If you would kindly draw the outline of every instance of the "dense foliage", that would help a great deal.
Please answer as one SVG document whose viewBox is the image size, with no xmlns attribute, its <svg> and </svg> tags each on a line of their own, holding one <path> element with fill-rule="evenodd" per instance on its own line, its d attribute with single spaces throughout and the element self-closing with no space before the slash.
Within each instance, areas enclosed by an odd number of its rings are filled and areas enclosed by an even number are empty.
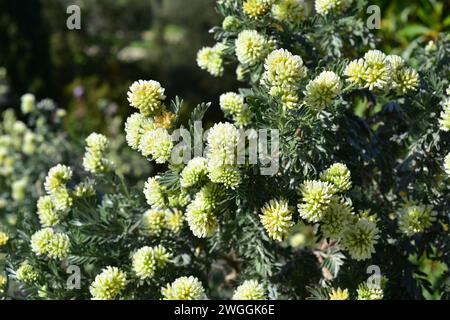
<svg viewBox="0 0 450 320">
<path fill-rule="evenodd" d="M 217 44 L 198 50 L 197 65 L 216 77 L 233 71 L 243 87 L 235 92 L 222 92 L 219 105 L 228 121 L 216 123 L 208 130 L 202 123 L 211 103 L 198 104 L 186 122 L 181 115 L 186 107 L 180 97 L 167 102 L 165 88 L 156 80 L 139 80 L 132 84 L 127 95 L 130 106 L 135 111 L 124 124 L 126 141 L 131 149 L 145 157 L 158 172 L 143 184 L 126 179 L 108 153 L 111 142 L 103 134 L 93 133 L 86 138 L 83 157 L 75 156 L 49 168 L 35 206 L 24 205 L 17 209 L 17 231 L 0 233 L 0 245 L 6 256 L 5 296 L 14 298 L 51 299 L 351 299 L 446 299 L 449 293 L 450 239 L 449 235 L 450 203 L 450 37 L 442 33 L 437 41 L 420 43 L 408 52 L 408 58 L 377 51 L 380 42 L 367 28 L 364 14 L 367 2 L 353 0 L 316 0 L 313 9 L 296 0 L 218 0 L 216 9 L 224 18 L 222 25 L 211 29 Z"/>
</svg>

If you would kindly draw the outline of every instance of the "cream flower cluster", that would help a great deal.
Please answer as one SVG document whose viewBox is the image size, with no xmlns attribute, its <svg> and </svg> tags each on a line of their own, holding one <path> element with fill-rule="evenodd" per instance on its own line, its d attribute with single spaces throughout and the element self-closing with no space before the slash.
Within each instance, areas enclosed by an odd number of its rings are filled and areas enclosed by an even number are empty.
<svg viewBox="0 0 450 320">
<path fill-rule="evenodd" d="M 142 136 L 140 141 L 139 150 L 143 155 L 147 157 L 151 156 L 155 162 L 161 164 L 166 162 L 170 159 L 173 146 L 173 142 L 171 137 L 167 130 L 162 128 L 157 128 L 146 133 Z"/>
<path fill-rule="evenodd" d="M 170 210 L 166 210 L 165 215 L 165 225 L 166 229 L 175 234 L 179 233 L 183 227 L 185 218 L 183 213 L 180 210 L 176 209 L 172 209 Z"/>
<path fill-rule="evenodd" d="M 210 236 L 218 229 L 218 218 L 214 210 L 217 206 L 219 200 L 224 190 L 218 185 L 210 183 L 201 188 L 201 189 L 195 196 L 193 201 L 187 206 L 186 213 L 186 219 L 192 232 L 196 237 L 203 238 Z"/>
<path fill-rule="evenodd" d="M 346 165 L 341 163 L 335 163 L 328 169 L 321 173 L 320 177 L 322 181 L 329 182 L 333 184 L 338 190 L 338 191 L 343 192 L 347 191 L 351 188 L 352 184 L 351 179 L 351 175 L 350 171 Z"/>
<path fill-rule="evenodd" d="M 146 234 L 150 236 L 158 236 L 165 230 L 169 231 L 176 234 L 182 229 L 184 222 L 185 218 L 182 212 L 176 209 L 167 209 L 153 208 L 148 210 L 143 214 L 142 221 L 143 228 Z"/>
<path fill-rule="evenodd" d="M 267 299 L 265 290 L 263 286 L 255 280 L 246 280 L 237 288 L 236 289 L 233 295 L 232 299 L 235 300 L 265 300 Z"/>
<path fill-rule="evenodd" d="M 395 89 L 399 94 L 405 94 L 408 92 L 417 90 L 420 83 L 420 79 L 417 71 L 407 66 L 405 61 L 401 57 L 393 55 L 388 56 L 378 50 L 370 50 L 365 54 L 364 58 L 355 60 L 349 63 L 344 72 L 348 82 L 357 87 L 363 88 L 367 88 L 371 90 L 388 90 L 391 88 Z"/>
<path fill-rule="evenodd" d="M 382 300 L 384 296 L 383 288 L 379 287 L 374 287 L 376 286 L 369 287 L 365 282 L 358 287 L 357 292 L 357 300 Z"/>
<path fill-rule="evenodd" d="M 348 300 L 349 298 L 349 294 L 348 289 L 344 289 L 338 288 L 337 289 L 333 289 L 329 295 L 329 299 L 332 300 Z"/>
<path fill-rule="evenodd" d="M 180 175 L 180 183 L 182 188 L 187 188 L 192 187 L 198 185 L 207 178 L 207 159 L 202 157 L 195 157 L 188 162 L 186 166 L 183 170 Z"/>
<path fill-rule="evenodd" d="M 339 163 L 335 163 L 320 174 L 322 181 L 312 180 L 305 181 L 300 187 L 300 193 L 302 200 L 298 205 L 298 210 L 301 218 L 305 219 L 308 223 L 320 223 L 321 232 L 325 237 L 335 239 L 340 239 L 343 247 L 354 260 L 364 260 L 370 258 L 375 251 L 375 245 L 379 237 L 379 230 L 373 220 L 365 214 L 355 215 L 350 200 L 338 194 L 349 190 L 351 186 L 350 173 L 347 167 L 343 164 Z"/>
<path fill-rule="evenodd" d="M 8 281 L 6 276 L 2 275 L 0 275 L 0 294 L 3 294 L 5 292 L 5 288 Z"/>
<path fill-rule="evenodd" d="M 241 183 L 241 174 L 237 164 L 237 149 L 240 142 L 240 132 L 235 126 L 229 123 L 217 123 L 209 130 L 207 137 L 207 152 L 206 157 L 208 161 L 208 175 L 211 181 L 215 183 L 222 184 L 227 188 L 235 189 Z"/>
<path fill-rule="evenodd" d="M 53 229 L 49 228 L 44 228 L 34 233 L 31 238 L 31 248 L 34 253 L 38 256 L 46 255 L 48 258 L 53 259 L 62 260 L 66 258 L 69 254 L 70 250 L 70 239 L 66 234 L 62 233 L 56 233 Z"/>
<path fill-rule="evenodd" d="M 448 176 L 450 177 L 450 151 L 444 159 L 444 169 Z"/>
<path fill-rule="evenodd" d="M 142 279 L 152 278 L 157 270 L 158 268 L 163 268 L 170 262 L 171 256 L 168 252 L 163 246 L 160 245 L 155 247 L 150 247 L 146 246 L 141 248 L 134 253 L 132 257 L 132 267 L 137 276 Z"/>
<path fill-rule="evenodd" d="M 26 195 L 26 188 L 28 184 L 28 177 L 24 177 L 20 179 L 15 181 L 11 184 L 11 195 L 14 201 L 21 201 L 25 199 Z"/>
<path fill-rule="evenodd" d="M 0 232 L 0 247 L 3 246 L 5 246 L 8 242 L 10 237 L 9 236 L 6 232 Z"/>
<path fill-rule="evenodd" d="M 165 216 L 166 210 L 161 209 L 157 208 L 153 208 L 146 211 L 143 215 L 143 227 L 147 234 L 152 236 L 156 236 L 160 235 L 164 228 L 166 224 L 165 223 Z"/>
<path fill-rule="evenodd" d="M 24 115 L 27 114 L 28 114 L 34 111 L 36 107 L 36 99 L 34 95 L 29 93 L 28 93 L 21 96 L 21 110 Z"/>
<path fill-rule="evenodd" d="M 104 135 L 96 133 L 91 133 L 86 139 L 86 151 L 83 160 L 83 166 L 85 170 L 91 173 L 96 174 L 107 172 L 110 168 L 112 164 L 104 156 L 106 150 L 108 146 L 109 142 L 107 138 Z"/>
<path fill-rule="evenodd" d="M 270 95 L 280 98 L 284 106 L 289 109 L 293 109 L 297 106 L 298 100 L 297 92 L 299 88 L 301 80 L 306 79 L 307 68 L 303 65 L 303 61 L 301 57 L 293 54 L 287 50 L 283 49 L 278 49 L 271 52 L 266 59 L 264 65 L 265 70 L 262 79 L 263 84 L 268 87 Z"/>
<path fill-rule="evenodd" d="M 190 276 L 188 277 L 181 277 L 177 279 L 172 283 L 161 289 L 161 292 L 164 300 L 202 300 L 206 299 L 205 291 L 202 284 L 197 277 Z"/>
<path fill-rule="evenodd" d="M 354 0 L 315 0 L 315 9 L 318 14 L 322 15 L 326 15 L 336 13 L 340 13 L 347 9 L 351 4 Z"/>
<path fill-rule="evenodd" d="M 56 210 L 61 211 L 67 211 L 72 205 L 72 199 L 66 184 L 72 177 L 72 170 L 68 167 L 64 165 L 58 164 L 50 169 L 44 183 L 44 187 L 46 191 L 50 197 Z"/>
<path fill-rule="evenodd" d="M 50 196 L 43 196 L 38 199 L 37 206 L 37 212 L 41 225 L 45 227 L 52 227 L 56 225 L 60 222 L 61 214 L 56 208 Z"/>
<path fill-rule="evenodd" d="M 298 209 L 300 216 L 308 222 L 313 223 L 321 221 L 323 216 L 330 205 L 336 193 L 336 189 L 334 185 L 327 182 L 307 180 L 300 186 L 300 191 L 303 201 L 302 203 L 298 204 Z"/>
<path fill-rule="evenodd" d="M 283 199 L 274 199 L 266 203 L 261 210 L 262 214 L 259 216 L 262 223 L 270 238 L 271 238 L 277 241 L 283 241 L 283 240 L 289 232 L 294 224 L 292 220 L 293 220 L 293 213 L 287 201 Z"/>
<path fill-rule="evenodd" d="M 138 80 L 132 84 L 128 93 L 128 100 L 131 106 L 139 109 L 140 113 L 146 116 L 154 116 L 161 112 L 164 108 L 163 103 L 166 97 L 165 94 L 165 89 L 161 86 L 159 82 L 152 80 L 147 81 L 143 80 Z"/>
<path fill-rule="evenodd" d="M 158 177 L 150 177 L 145 183 L 143 192 L 148 204 L 153 208 L 166 208 L 166 204 L 165 189 L 160 183 L 158 179 Z"/>
<path fill-rule="evenodd" d="M 127 282 L 126 275 L 123 271 L 116 267 L 108 266 L 101 273 L 97 275 L 95 279 L 90 286 L 90 291 L 93 300 L 112 300 L 118 297 L 122 293 L 126 286 Z"/>
<path fill-rule="evenodd" d="M 312 80 L 308 83 L 304 92 L 305 96 L 305 104 L 309 107 L 315 110 L 319 110 L 324 108 L 331 104 L 334 98 L 340 94 L 342 90 L 342 84 L 339 76 L 331 71 L 322 71 L 316 78 Z"/>
<path fill-rule="evenodd" d="M 140 112 L 132 115 L 128 118 L 125 125 L 126 137 L 127 142 L 132 149 L 138 150 L 146 157 L 150 157 L 157 163 L 165 163 L 170 159 L 173 146 L 172 138 L 167 129 L 171 127 L 174 116 L 171 112 L 167 111 L 164 105 L 165 95 L 165 89 L 161 87 L 159 82 L 152 80 L 147 81 L 139 80 L 132 84 L 128 93 L 128 98 L 130 105 L 136 107 Z"/>
<path fill-rule="evenodd" d="M 408 236 L 411 236 L 417 233 L 420 233 L 432 226 L 433 222 L 435 222 L 437 213 L 431 206 L 412 204 L 406 204 L 398 213 L 399 219 L 398 223 L 400 232 Z"/>
<path fill-rule="evenodd" d="M 16 279 L 24 283 L 29 284 L 35 283 L 39 278 L 39 274 L 29 263 L 25 262 L 21 264 L 21 266 L 17 269 L 16 274 Z"/>
<path fill-rule="evenodd" d="M 134 113 L 128 118 L 125 124 L 126 140 L 128 145 L 134 150 L 138 150 L 142 136 L 147 132 L 154 130 L 156 127 L 155 123 L 151 119 L 146 117 L 140 113 Z"/>
<path fill-rule="evenodd" d="M 305 8 L 305 4 L 303 0 L 277 0 L 273 5 L 271 11 L 273 18 L 278 21 L 283 22 L 297 23 L 301 21 L 306 18 Z"/>
<path fill-rule="evenodd" d="M 243 10 L 245 14 L 253 18 L 258 18 L 267 14 L 275 0 L 245 0 L 243 4 Z"/>
<path fill-rule="evenodd" d="M 342 243 L 343 247 L 347 250 L 352 258 L 356 260 L 365 260 L 370 258 L 375 251 L 375 245 L 379 237 L 379 230 L 374 222 L 368 220 L 364 218 L 362 218 L 354 224 L 351 224 L 347 226 L 343 233 Z"/>
<path fill-rule="evenodd" d="M 223 58 L 225 53 L 226 47 L 223 43 L 218 43 L 212 47 L 204 47 L 198 51 L 197 56 L 197 65 L 203 70 L 207 71 L 212 75 L 216 77 L 222 76 L 224 71 Z"/>
<path fill-rule="evenodd" d="M 251 112 L 248 106 L 244 101 L 244 98 L 240 95 L 233 92 L 228 92 L 220 96 L 220 106 L 223 111 L 227 116 L 231 116 L 236 124 L 244 126 L 250 123 L 251 117 Z"/>
<path fill-rule="evenodd" d="M 450 85 L 448 89 L 447 88 L 447 93 L 448 97 L 447 97 L 443 100 L 441 104 L 443 109 L 442 110 L 439 121 L 440 126 L 440 130 L 448 132 L 449 130 L 450 132 Z"/>
<path fill-rule="evenodd" d="M 270 52 L 271 52 L 275 45 L 275 43 L 264 35 L 259 33 L 255 30 L 242 30 L 235 41 L 235 51 L 238 61 L 242 64 L 251 66 L 263 61 Z"/>
</svg>

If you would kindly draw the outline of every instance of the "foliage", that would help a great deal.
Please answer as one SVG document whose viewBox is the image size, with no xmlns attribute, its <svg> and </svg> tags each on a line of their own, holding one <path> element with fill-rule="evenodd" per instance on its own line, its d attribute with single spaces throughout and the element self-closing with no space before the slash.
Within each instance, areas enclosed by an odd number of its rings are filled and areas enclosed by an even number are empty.
<svg viewBox="0 0 450 320">
<path fill-rule="evenodd" d="M 292 0 L 218 0 L 217 9 L 227 23 L 211 29 L 217 44 L 200 51 L 197 62 L 215 76 L 235 70 L 242 86 L 234 95 L 224 90 L 220 104 L 230 122 L 218 122 L 198 139 L 198 123 L 204 123 L 210 103 L 199 104 L 186 122 L 181 115 L 185 108 L 179 97 L 166 104 L 165 89 L 156 81 L 135 81 L 128 94 L 130 105 L 140 109 L 126 121 L 125 132 L 128 145 L 155 165 L 156 174 L 148 179 L 143 188 L 128 182 L 115 166 L 99 166 L 99 171 L 82 169 L 80 162 L 51 169 L 44 184 L 47 195 L 55 207 L 58 222 L 46 230 L 31 206 L 20 209 L 16 234 L 2 247 L 6 253 L 10 297 L 34 299 L 202 299 L 206 297 L 221 299 L 449 299 L 448 284 L 450 260 L 450 187 L 446 157 L 450 151 L 449 133 L 440 120 L 450 95 L 450 37 L 444 33 L 432 44 L 418 41 L 405 57 L 386 54 L 376 49 L 378 40 L 365 26 L 364 15 L 365 1 L 316 1 L 315 11 L 297 7 L 297 15 L 273 7 Z M 108 163 L 103 152 L 107 140 L 95 134 L 88 137 L 86 153 L 95 155 L 92 163 Z M 239 161 L 242 143 L 256 134 L 259 140 L 257 161 L 252 161 L 251 143 L 244 145 L 245 161 Z M 76 266 L 81 273 L 80 290 L 68 289 L 68 269 Z M 267 171 L 267 159 L 280 165 L 274 172 Z M 269 130 L 268 141 L 262 140 L 261 130 Z M 264 141 L 269 145 L 269 152 L 264 154 Z"/>
</svg>

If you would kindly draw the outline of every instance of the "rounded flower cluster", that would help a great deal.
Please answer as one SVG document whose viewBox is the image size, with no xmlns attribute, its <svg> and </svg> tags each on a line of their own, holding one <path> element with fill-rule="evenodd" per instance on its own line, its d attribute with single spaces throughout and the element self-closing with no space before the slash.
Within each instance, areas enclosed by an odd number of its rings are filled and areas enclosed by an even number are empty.
<svg viewBox="0 0 450 320">
<path fill-rule="evenodd" d="M 264 66 L 265 71 L 263 75 L 262 81 L 269 89 L 269 93 L 273 96 L 277 96 L 282 98 L 288 108 L 294 108 L 298 100 L 297 93 L 301 80 L 305 78 L 307 70 L 303 63 L 302 57 L 295 55 L 284 49 L 278 49 L 271 52 L 266 59 Z"/>
<path fill-rule="evenodd" d="M 30 264 L 25 262 L 26 263 L 22 263 L 20 267 L 18 268 L 16 272 L 16 276 L 17 280 L 27 284 L 31 284 L 36 282 L 39 278 L 39 274 Z"/>
<path fill-rule="evenodd" d="M 182 212 L 178 210 L 174 209 L 170 211 L 166 211 L 165 220 L 165 225 L 168 230 L 174 233 L 179 233 L 181 230 L 183 226 L 185 218 Z"/>
<path fill-rule="evenodd" d="M 156 81 L 152 80 L 147 81 L 139 80 L 132 84 L 128 93 L 128 100 L 131 106 L 135 107 L 145 116 L 153 116 L 161 112 L 164 108 L 163 102 L 166 97 L 164 93 L 165 89 L 161 87 L 160 83 Z"/>
<path fill-rule="evenodd" d="M 300 191 L 303 201 L 302 203 L 298 204 L 298 210 L 301 217 L 307 221 L 312 223 L 316 222 L 321 221 L 323 216 L 329 207 L 336 192 L 335 187 L 331 184 L 327 182 L 306 180 L 300 188 Z"/>
<path fill-rule="evenodd" d="M 202 300 L 206 298 L 204 289 L 200 281 L 196 277 L 191 276 L 187 277 L 181 277 L 177 279 L 172 283 L 161 289 L 161 291 L 164 300 Z"/>
<path fill-rule="evenodd" d="M 164 194 L 165 190 L 165 189 L 159 182 L 157 178 L 158 177 L 150 177 L 145 183 L 143 192 L 148 204 L 153 207 L 156 208 L 165 208 L 166 206 L 166 202 Z"/>
<path fill-rule="evenodd" d="M 283 199 L 279 200 L 278 199 L 274 199 L 265 204 L 261 210 L 263 212 L 260 216 L 261 223 L 262 223 L 270 238 L 278 241 L 282 241 L 289 232 L 294 223 L 293 224 L 292 217 L 292 212 L 289 206 L 287 201 Z"/>
<path fill-rule="evenodd" d="M 212 182 L 222 184 L 226 187 L 231 189 L 235 189 L 241 182 L 241 174 L 238 168 L 230 165 L 216 166 L 208 164 L 209 177 Z"/>
<path fill-rule="evenodd" d="M 268 13 L 269 10 L 273 1 L 274 0 L 246 0 L 243 4 L 243 9 L 244 13 L 251 17 L 256 18 L 263 16 Z"/>
<path fill-rule="evenodd" d="M 320 174 L 321 181 L 332 183 L 336 188 L 339 192 L 343 192 L 348 191 L 351 187 L 352 183 L 351 182 L 351 175 L 350 171 L 346 165 L 341 163 L 336 163 Z"/>
<path fill-rule="evenodd" d="M 45 255 L 51 259 L 56 259 L 61 260 L 67 257 L 69 253 L 70 247 L 70 242 L 69 238 L 66 234 L 60 233 L 55 233 L 53 229 L 49 228 L 45 228 L 38 231 L 32 235 L 31 240 L 31 245 L 32 251 L 36 253 L 37 256 Z"/>
<path fill-rule="evenodd" d="M 340 13 L 348 8 L 352 2 L 352 0 L 316 0 L 315 3 L 315 9 L 317 13 L 322 15 L 326 15 L 334 13 Z"/>
<path fill-rule="evenodd" d="M 332 300 L 348 300 L 349 298 L 349 294 L 348 289 L 341 290 L 343 289 L 340 288 L 336 288 L 338 289 L 333 289 L 329 295 L 329 299 Z"/>
<path fill-rule="evenodd" d="M 283 22 L 297 23 L 305 18 L 305 6 L 302 0 L 278 0 L 272 7 L 271 11 L 274 18 L 276 20 Z"/>
<path fill-rule="evenodd" d="M 391 69 L 392 77 L 392 86 L 398 90 L 399 92 L 403 94 L 410 90 L 417 88 L 419 84 L 419 80 L 418 73 L 413 69 L 407 68 L 406 63 L 403 58 L 397 55 L 386 55 L 386 60 L 389 65 Z"/>
<path fill-rule="evenodd" d="M 41 225 L 45 227 L 50 227 L 54 226 L 60 222 L 60 217 L 54 205 L 51 197 L 49 196 L 43 196 L 38 199 L 37 206 L 37 212 Z"/>
<path fill-rule="evenodd" d="M 114 299 L 125 289 L 127 280 L 125 273 L 118 268 L 109 266 L 108 265 L 101 273 L 97 275 L 95 279 L 90 286 L 90 292 L 93 300 L 110 300 Z"/>
<path fill-rule="evenodd" d="M 423 232 L 428 228 L 432 226 L 436 219 L 437 212 L 433 211 L 433 207 L 422 205 L 407 205 L 399 211 L 399 228 L 400 232 L 408 236 L 411 236 L 417 233 Z"/>
<path fill-rule="evenodd" d="M 232 30 L 236 29 L 239 25 L 240 23 L 238 19 L 236 17 L 232 16 L 226 16 L 223 21 L 222 24 L 222 28 L 225 30 Z"/>
<path fill-rule="evenodd" d="M 205 47 L 199 50 L 197 54 L 197 63 L 200 68 L 208 72 L 212 75 L 216 77 L 222 76 L 224 71 L 223 60 L 224 52 L 226 48 L 225 44 L 219 43 L 212 47 Z"/>
<path fill-rule="evenodd" d="M 354 84 L 361 84 L 365 87 L 371 90 L 376 89 L 384 89 L 389 85 L 391 78 L 391 70 L 388 64 L 388 61 L 385 54 L 378 50 L 370 50 L 365 54 L 364 59 L 360 59 L 352 62 L 348 65 L 345 71 L 345 74 L 350 82 Z"/>
<path fill-rule="evenodd" d="M 23 178 L 13 182 L 11 186 L 12 191 L 11 195 L 12 195 L 13 200 L 17 201 L 21 201 L 25 199 L 26 193 L 26 188 L 28 184 L 28 180 L 27 178 Z"/>
<path fill-rule="evenodd" d="M 146 246 L 140 249 L 133 254 L 132 259 L 132 265 L 133 269 L 137 276 L 141 279 L 145 279 L 153 277 L 157 269 L 158 268 L 162 268 L 171 260 L 171 256 L 164 247 L 160 246 L 154 247 L 150 247 Z"/>
<path fill-rule="evenodd" d="M 240 140 L 240 134 L 238 130 L 235 126 L 230 123 L 217 123 L 212 127 L 208 133 L 207 138 L 207 155 L 208 163 L 215 166 L 230 165 L 235 164 L 237 155 L 237 146 Z"/>
<path fill-rule="evenodd" d="M 333 198 L 333 199 L 328 208 L 325 212 L 322 218 L 321 229 L 324 236 L 328 238 L 332 238 L 336 239 L 341 237 L 343 232 L 348 225 L 353 222 L 354 218 L 352 208 L 350 204 L 344 201 L 341 201 L 337 198 Z"/>
<path fill-rule="evenodd" d="M 201 182 L 204 181 L 207 175 L 207 160 L 202 157 L 196 157 L 191 159 L 183 170 L 180 175 L 180 183 L 182 188 L 188 188 L 197 185 Z"/>
<path fill-rule="evenodd" d="M 450 132 L 450 97 L 448 97 L 444 99 L 444 100 L 441 104 L 443 108 L 441 112 L 439 122 L 440 126 L 440 130 L 448 132 L 449 130 Z"/>
<path fill-rule="evenodd" d="M 209 132 L 207 138 L 207 149 L 208 171 L 209 177 L 212 182 L 223 184 L 225 187 L 233 189 L 239 185 L 241 180 L 240 172 L 236 164 L 237 160 L 237 149 L 240 139 L 240 134 L 237 128 L 233 125 L 229 123 L 217 123 Z"/>
<path fill-rule="evenodd" d="M 363 283 L 358 287 L 357 292 L 357 299 L 360 300 L 382 300 L 384 295 L 383 290 L 382 288 L 378 288 L 374 286 L 370 287 L 365 283 Z"/>
<path fill-rule="evenodd" d="M 21 110 L 23 114 L 27 114 L 32 112 L 35 109 L 36 105 L 36 100 L 34 95 L 29 93 L 28 93 L 21 96 Z"/>
<path fill-rule="evenodd" d="M 66 183 L 71 179 L 72 175 L 72 170 L 68 167 L 64 165 L 59 164 L 54 167 L 50 169 L 47 176 L 45 180 L 44 187 L 45 189 L 52 199 L 54 205 L 57 210 L 64 211 L 68 210 L 72 204 L 72 199 L 66 186 Z"/>
<path fill-rule="evenodd" d="M 255 30 L 244 30 L 240 32 L 235 42 L 235 52 L 238 60 L 241 64 L 248 65 L 253 65 L 260 62 L 264 60 L 267 55 L 273 47 L 273 42 L 267 39 L 264 35 L 260 34 Z"/>
<path fill-rule="evenodd" d="M 205 204 L 198 200 L 194 200 L 187 208 L 186 215 L 186 219 L 190 228 L 192 232 L 196 237 L 203 238 L 207 237 L 211 235 L 215 232 L 218 227 L 218 221 L 216 216 L 212 210 L 208 208 Z"/>
<path fill-rule="evenodd" d="M 379 237 L 379 230 L 374 222 L 372 222 L 366 219 L 361 219 L 354 224 L 351 224 L 347 226 L 343 233 L 342 243 L 344 247 L 349 253 L 352 258 L 356 260 L 362 260 L 369 259 L 375 251 L 374 245 L 376 244 Z"/>
<path fill-rule="evenodd" d="M 3 294 L 5 292 L 5 288 L 7 283 L 7 279 L 6 276 L 2 275 L 0 275 L 0 294 Z"/>
<path fill-rule="evenodd" d="M 420 82 L 420 78 L 418 72 L 412 68 L 406 67 L 400 69 L 394 73 L 393 81 L 392 83 L 394 88 L 401 94 L 405 94 L 410 91 L 415 91 L 419 86 Z"/>
<path fill-rule="evenodd" d="M 235 300 L 265 300 L 267 299 L 265 291 L 262 285 L 255 280 L 246 280 L 237 288 L 236 289 L 233 295 L 232 299 Z"/>
<path fill-rule="evenodd" d="M 382 52 L 378 50 L 369 50 L 362 59 L 355 60 L 349 63 L 344 72 L 349 82 L 355 86 L 368 88 L 371 90 L 383 90 L 393 88 L 400 94 L 404 94 L 417 89 L 420 83 L 420 79 L 417 71 L 411 68 L 407 67 L 405 62 L 401 57 L 394 55 L 387 56 Z"/>
<path fill-rule="evenodd" d="M 161 164 L 166 162 L 170 159 L 173 146 L 173 142 L 171 136 L 167 130 L 162 128 L 157 128 L 147 132 L 141 137 L 139 147 L 139 151 L 146 157 L 151 156 L 155 162 Z"/>
<path fill-rule="evenodd" d="M 207 237 L 213 234 L 218 227 L 218 219 L 214 212 L 214 210 L 217 205 L 218 200 L 222 193 L 222 189 L 216 185 L 212 184 L 208 184 L 203 187 L 195 196 L 194 200 L 189 204 L 186 210 L 186 220 L 192 232 L 196 237 L 203 238 Z"/>
<path fill-rule="evenodd" d="M 157 208 L 153 208 L 155 209 L 150 209 L 145 212 L 143 216 L 143 227 L 146 232 L 150 235 L 154 236 L 158 236 L 161 233 L 165 226 L 165 211 Z"/>
<path fill-rule="evenodd" d="M 104 135 L 96 133 L 91 133 L 86 139 L 86 151 L 83 160 L 83 166 L 85 170 L 93 174 L 97 174 L 105 172 L 109 169 L 110 165 L 109 161 L 104 158 L 104 154 L 109 143 L 107 138 Z"/>
<path fill-rule="evenodd" d="M 226 115 L 231 115 L 236 124 L 241 125 L 246 125 L 250 122 L 251 118 L 251 114 L 250 110 L 244 101 L 244 98 L 240 95 L 233 92 L 228 92 L 220 96 L 220 106 Z"/>
<path fill-rule="evenodd" d="M 8 234 L 4 232 L 0 232 L 0 246 L 3 246 L 7 244 L 9 240 L 9 236 Z"/>
<path fill-rule="evenodd" d="M 71 179 L 72 175 L 72 170 L 68 167 L 64 165 L 59 164 L 50 169 L 46 178 L 44 185 L 46 191 L 50 194 L 57 193 L 60 188 L 65 187 L 65 184 Z"/>
<path fill-rule="evenodd" d="M 138 150 L 140 142 L 142 135 L 149 131 L 156 129 L 155 125 L 152 120 L 139 113 L 135 113 L 129 116 L 125 124 L 126 140 L 128 145 L 134 150 Z"/>
<path fill-rule="evenodd" d="M 342 84 L 339 76 L 331 71 L 323 71 L 314 79 L 309 82 L 306 87 L 305 96 L 305 104 L 309 107 L 313 109 L 319 110 L 324 108 L 331 104 L 334 98 L 338 96 L 341 92 L 342 88 Z"/>
<path fill-rule="evenodd" d="M 450 153 L 448 154 L 447 155 L 444 160 L 444 169 L 448 176 L 450 177 Z"/>
</svg>

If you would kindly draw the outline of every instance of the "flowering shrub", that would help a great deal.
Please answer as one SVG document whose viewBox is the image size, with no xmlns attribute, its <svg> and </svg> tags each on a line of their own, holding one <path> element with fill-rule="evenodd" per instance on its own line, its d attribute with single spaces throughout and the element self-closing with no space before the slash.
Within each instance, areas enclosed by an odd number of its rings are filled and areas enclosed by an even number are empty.
<svg viewBox="0 0 450 320">
<path fill-rule="evenodd" d="M 108 139 L 96 132 L 87 137 L 83 162 L 73 169 L 62 162 L 50 169 L 43 185 L 46 192 L 37 202 L 37 215 L 30 212 L 19 217 L 18 227 L 21 231 L 13 240 L 6 239 L 8 255 L 8 280 L 18 288 L 12 293 L 30 298 L 71 299 L 299 299 L 366 300 L 403 298 L 448 297 L 449 291 L 444 279 L 448 278 L 450 261 L 449 215 L 450 201 L 450 140 L 448 134 L 450 54 L 450 38 L 444 35 L 432 46 L 418 46 L 408 58 L 384 53 L 376 49 L 377 40 L 366 28 L 360 13 L 365 4 L 361 1 L 315 0 L 315 11 L 309 12 L 300 0 L 219 0 L 216 8 L 224 17 L 223 25 L 212 29 L 217 45 L 200 49 L 197 59 L 199 67 L 217 77 L 233 68 L 244 87 L 237 92 L 226 92 L 218 99 L 227 121 L 216 123 L 202 135 L 202 119 L 211 104 L 200 104 L 193 111 L 187 124 L 180 121 L 182 102 L 178 97 L 169 103 L 164 87 L 157 80 L 139 80 L 132 84 L 128 93 L 130 108 L 138 109 L 125 122 L 126 141 L 131 148 L 162 168 L 157 175 L 148 178 L 142 188 L 128 185 L 107 157 Z M 431 262 L 440 266 L 440 274 L 424 277 L 423 265 Z M 68 280 L 69 270 L 76 270 Z"/>
</svg>

